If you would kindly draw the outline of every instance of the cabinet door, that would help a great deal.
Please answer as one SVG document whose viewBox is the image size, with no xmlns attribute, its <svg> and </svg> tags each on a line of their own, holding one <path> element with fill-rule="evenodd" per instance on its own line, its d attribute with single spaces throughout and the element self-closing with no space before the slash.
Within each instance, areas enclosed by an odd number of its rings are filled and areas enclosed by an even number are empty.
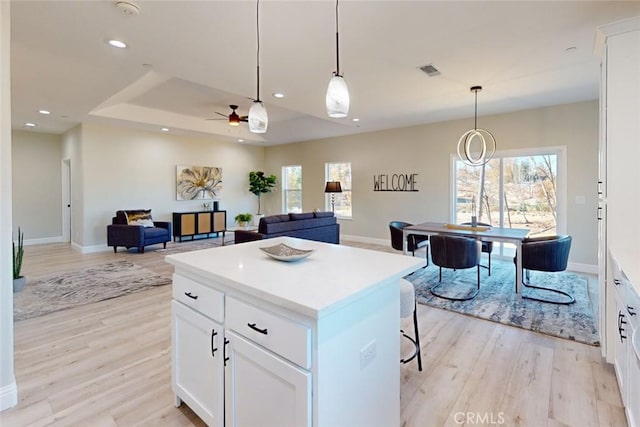
<svg viewBox="0 0 640 427">
<path fill-rule="evenodd" d="M 209 427 L 224 426 L 224 392 L 223 329 L 221 325 L 176 301 L 172 301 L 172 388 L 177 398 L 176 402 L 184 401 Z"/>
<path fill-rule="evenodd" d="M 213 232 L 218 232 L 225 231 L 226 229 L 226 211 L 214 211 L 213 214 Z"/>
<path fill-rule="evenodd" d="M 180 214 L 180 225 L 181 223 L 180 229 L 181 231 L 180 236 L 188 236 L 196 234 L 196 215 L 193 213 L 189 213 L 185 214 Z"/>
<path fill-rule="evenodd" d="M 640 427 L 640 324 L 638 324 L 633 335 L 632 345 L 630 343 L 629 354 L 628 392 L 629 402 L 628 411 L 629 425 L 632 426 Z"/>
<path fill-rule="evenodd" d="M 230 331 L 225 331 L 228 341 L 226 352 L 228 359 L 225 375 L 225 421 L 227 427 L 253 427 L 312 426 L 311 374 L 289 363 L 270 352 Z"/>
<path fill-rule="evenodd" d="M 615 360 L 614 365 L 622 399 L 624 406 L 628 405 L 627 375 L 628 371 L 628 351 L 629 329 L 628 320 L 626 314 L 626 306 L 623 305 L 619 299 L 617 301 L 617 310 L 616 310 L 618 330 L 615 352 Z"/>
<path fill-rule="evenodd" d="M 197 214 L 198 215 L 198 219 L 197 234 L 208 234 L 212 232 L 212 212 L 202 212 Z"/>
</svg>

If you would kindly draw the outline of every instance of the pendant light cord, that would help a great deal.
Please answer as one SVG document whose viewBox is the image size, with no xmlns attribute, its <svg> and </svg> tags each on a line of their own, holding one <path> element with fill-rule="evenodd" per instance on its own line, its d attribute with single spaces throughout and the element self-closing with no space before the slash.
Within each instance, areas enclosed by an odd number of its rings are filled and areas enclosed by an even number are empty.
<svg viewBox="0 0 640 427">
<path fill-rule="evenodd" d="M 478 90 L 476 90 L 474 91 L 475 95 L 475 106 L 474 123 L 474 130 L 477 130 L 477 94 Z"/>
<path fill-rule="evenodd" d="M 259 20 L 259 0 L 257 0 L 256 5 L 256 24 L 257 46 L 257 52 L 256 56 L 257 68 L 257 95 L 256 102 L 261 102 L 260 97 L 260 61 L 259 63 L 260 57 L 259 58 L 260 50 L 260 43 Z"/>
<path fill-rule="evenodd" d="M 336 76 L 341 76 L 340 74 L 339 59 L 339 34 L 338 30 L 339 28 L 338 23 L 339 25 L 338 16 L 338 6 L 339 0 L 336 0 L 336 10 L 335 14 L 336 18 L 336 65 L 337 63 L 336 72 Z"/>
</svg>

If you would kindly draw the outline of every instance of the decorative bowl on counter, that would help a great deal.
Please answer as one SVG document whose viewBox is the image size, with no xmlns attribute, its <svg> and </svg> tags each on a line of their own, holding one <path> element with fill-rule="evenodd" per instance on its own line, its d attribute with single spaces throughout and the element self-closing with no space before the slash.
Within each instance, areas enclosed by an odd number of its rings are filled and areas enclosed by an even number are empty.
<svg viewBox="0 0 640 427">
<path fill-rule="evenodd" d="M 313 249 L 307 250 L 294 248 L 283 243 L 274 246 L 258 248 L 270 257 L 277 260 L 282 261 L 287 261 L 287 262 L 300 260 L 307 257 L 316 251 Z"/>
</svg>

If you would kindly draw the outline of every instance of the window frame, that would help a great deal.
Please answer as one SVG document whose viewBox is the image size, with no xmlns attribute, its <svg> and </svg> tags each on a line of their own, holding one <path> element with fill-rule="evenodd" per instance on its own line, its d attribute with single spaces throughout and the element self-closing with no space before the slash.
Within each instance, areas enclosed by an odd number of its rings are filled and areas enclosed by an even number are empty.
<svg viewBox="0 0 640 427">
<path fill-rule="evenodd" d="M 303 186 L 302 165 L 284 165 L 281 169 L 281 188 L 282 196 L 281 200 L 282 206 L 282 212 L 289 213 L 299 213 L 299 212 L 288 211 L 288 197 L 290 192 L 299 192 L 300 196 L 300 212 L 304 211 L 303 210 Z M 287 187 L 288 182 L 287 177 L 287 171 L 291 168 L 299 168 L 300 172 L 300 189 L 291 189 Z"/>
<path fill-rule="evenodd" d="M 353 217 L 353 198 L 352 183 L 353 179 L 352 162 L 346 161 L 337 161 L 333 162 L 325 162 L 325 183 L 329 181 L 335 181 L 330 172 L 331 166 L 340 165 L 348 165 L 349 171 L 349 177 L 348 182 L 340 178 L 342 193 L 335 194 L 336 199 L 342 199 L 344 205 L 348 205 L 349 209 L 349 215 L 341 214 L 340 215 L 336 209 L 336 218 L 351 220 Z M 331 201 L 331 194 L 325 192 L 325 210 L 330 211 L 332 210 Z M 323 191 L 324 189 L 324 183 L 323 185 Z"/>
<path fill-rule="evenodd" d="M 504 191 L 504 158 L 537 156 L 546 155 L 557 155 L 556 194 L 556 234 L 567 234 L 567 207 L 568 203 L 567 196 L 567 146 L 547 146 L 542 147 L 527 148 L 496 151 L 492 159 L 499 159 L 500 176 L 499 189 L 500 194 L 499 217 L 499 224 L 503 226 L 505 222 L 504 213 L 503 197 Z M 451 223 L 455 223 L 456 219 L 457 187 L 457 162 L 460 160 L 457 154 L 451 154 L 450 161 L 450 208 L 449 216 Z M 500 244 L 500 255 L 509 255 L 511 251 L 504 252 L 504 244 Z"/>
</svg>

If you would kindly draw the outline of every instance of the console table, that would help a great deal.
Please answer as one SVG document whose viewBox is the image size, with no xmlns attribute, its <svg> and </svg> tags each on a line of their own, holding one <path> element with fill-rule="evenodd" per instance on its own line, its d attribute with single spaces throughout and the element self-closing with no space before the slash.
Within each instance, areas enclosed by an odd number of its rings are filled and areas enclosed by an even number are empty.
<svg viewBox="0 0 640 427">
<path fill-rule="evenodd" d="M 186 237 L 190 237 L 192 240 L 196 238 L 210 238 L 215 233 L 216 238 L 221 232 L 224 240 L 224 236 L 226 229 L 226 211 L 198 211 L 194 212 L 173 212 L 173 237 L 175 242 L 178 238 L 180 242 Z"/>
</svg>

